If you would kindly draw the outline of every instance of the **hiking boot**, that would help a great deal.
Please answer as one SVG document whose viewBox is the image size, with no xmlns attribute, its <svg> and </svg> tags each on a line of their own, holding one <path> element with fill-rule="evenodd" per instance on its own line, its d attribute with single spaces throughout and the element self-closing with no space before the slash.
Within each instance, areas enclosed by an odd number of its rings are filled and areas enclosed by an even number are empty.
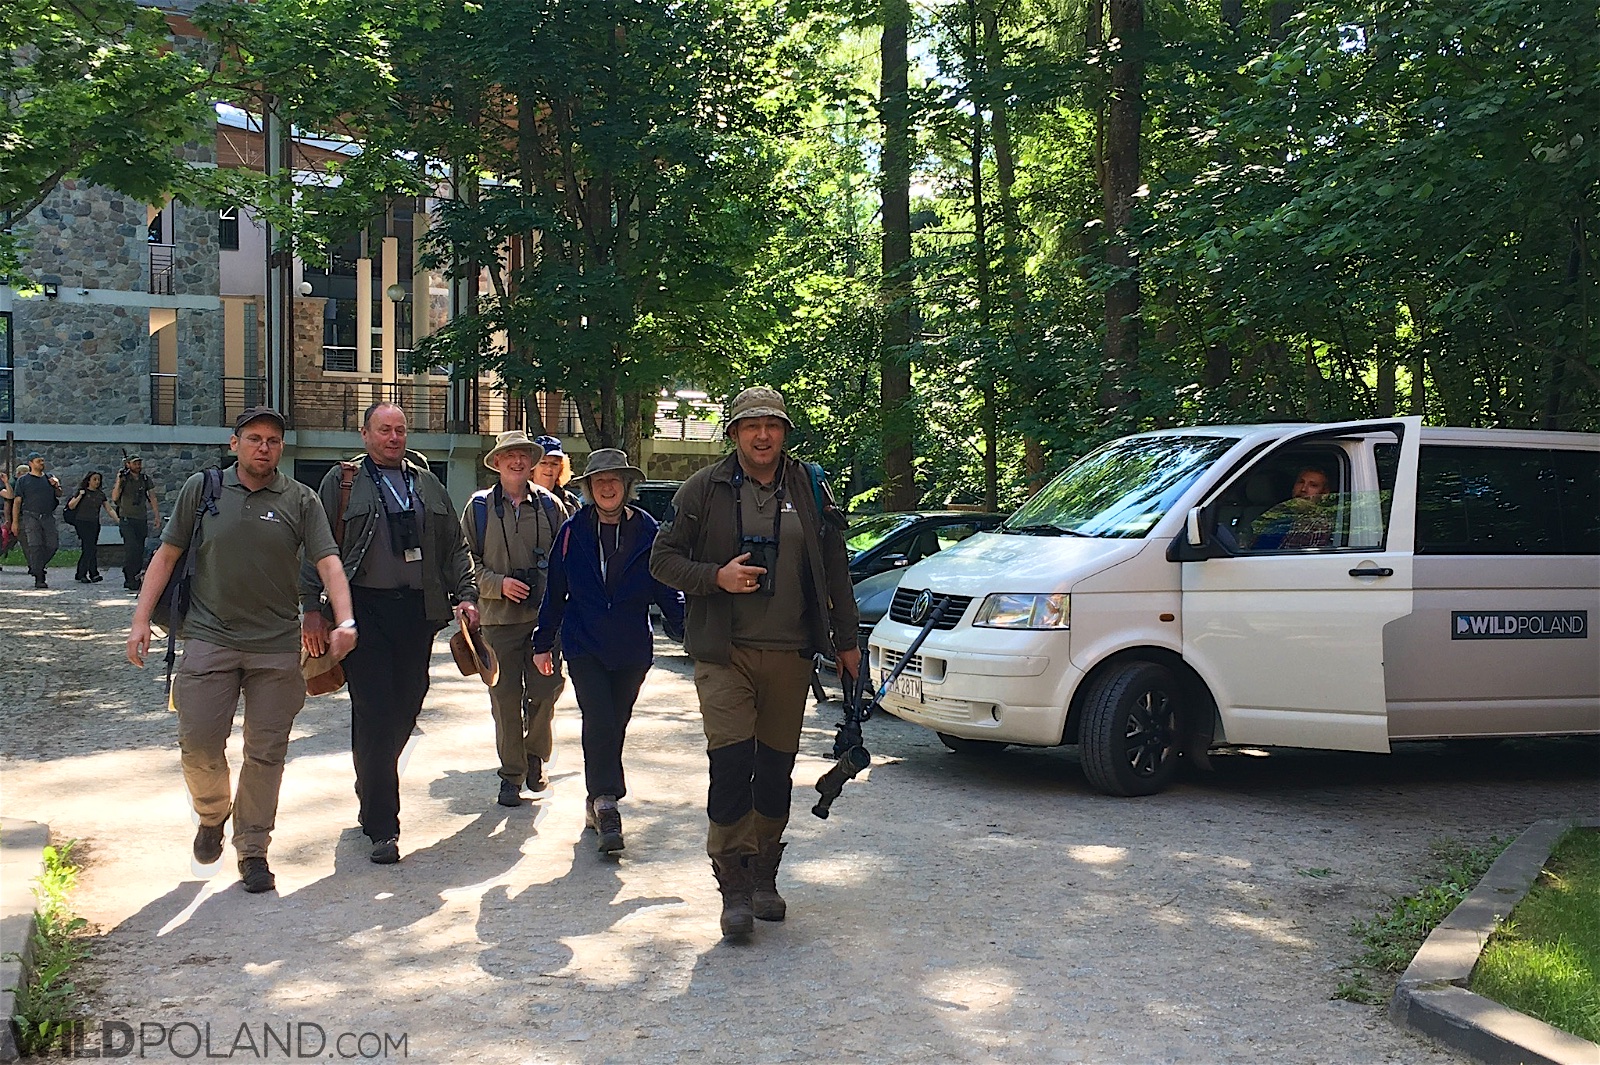
<svg viewBox="0 0 1600 1065">
<path fill-rule="evenodd" d="M 385 865 L 397 863 L 400 859 L 398 844 L 398 837 L 392 837 L 388 839 L 373 842 L 370 857 L 370 861 L 375 864 Z"/>
<path fill-rule="evenodd" d="M 45 577 L 40 576 L 34 578 L 34 589 L 46 589 L 48 586 L 47 581 Z"/>
<path fill-rule="evenodd" d="M 624 849 L 624 842 L 620 812 L 615 798 L 605 795 L 596 797 L 592 804 L 593 815 L 598 836 L 597 849 L 602 854 L 610 854 Z"/>
<path fill-rule="evenodd" d="M 90 576 L 89 583 L 98 583 L 103 582 L 104 578 L 102 574 L 95 573 Z"/>
<path fill-rule="evenodd" d="M 538 759 L 530 757 L 524 785 L 524 790 L 534 795 L 542 794 L 550 788 L 550 781 L 545 772 L 543 763 Z"/>
<path fill-rule="evenodd" d="M 213 865 L 221 859 L 223 851 L 223 842 L 226 819 L 212 826 L 202 824 L 198 827 L 193 843 L 193 857 L 196 863 L 203 866 Z"/>
<path fill-rule="evenodd" d="M 275 889 L 275 875 L 271 872 L 266 857 L 246 857 L 239 860 L 239 871 L 244 890 L 249 893 L 263 893 Z"/>
<path fill-rule="evenodd" d="M 756 855 L 751 857 L 752 877 L 751 907 L 755 917 L 765 921 L 784 921 L 786 914 L 786 903 L 778 893 L 776 886 L 776 876 L 786 842 L 770 841 L 762 844 Z"/>
<path fill-rule="evenodd" d="M 499 788 L 497 803 L 504 807 L 517 807 L 521 805 L 520 787 L 511 781 L 502 779 Z"/>
<path fill-rule="evenodd" d="M 734 939 L 746 937 L 754 930 L 754 916 L 751 905 L 752 883 L 752 870 L 745 855 L 723 854 L 712 859 L 714 873 L 723 902 L 720 922 L 723 939 Z"/>
<path fill-rule="evenodd" d="M 585 830 L 593 830 L 598 831 L 598 823 L 593 804 L 594 799 L 587 799 L 584 806 L 585 818 Z"/>
</svg>

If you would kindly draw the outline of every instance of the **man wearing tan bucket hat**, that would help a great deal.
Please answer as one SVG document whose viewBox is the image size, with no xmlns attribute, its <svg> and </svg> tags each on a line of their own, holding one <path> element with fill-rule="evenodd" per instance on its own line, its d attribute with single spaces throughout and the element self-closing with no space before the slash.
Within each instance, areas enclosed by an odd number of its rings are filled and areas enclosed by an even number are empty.
<svg viewBox="0 0 1600 1065">
<path fill-rule="evenodd" d="M 753 929 L 753 919 L 783 920 L 787 909 L 775 886 L 790 806 L 791 783 L 815 652 L 836 659 L 841 677 L 854 676 L 860 667 L 855 606 L 840 516 L 820 482 L 814 487 L 808 467 L 783 451 L 790 420 L 780 392 L 757 386 L 738 393 L 730 408 L 727 431 L 735 452 L 691 476 L 675 494 L 672 512 L 656 541 L 650 567 L 658 579 L 688 595 L 685 649 L 693 660 L 710 764 L 708 851 L 723 899 L 721 926 L 725 938 L 743 937 Z"/>
<path fill-rule="evenodd" d="M 522 788 L 537 796 L 550 788 L 545 768 L 553 753 L 554 707 L 565 686 L 557 649 L 553 674 L 548 677 L 532 668 L 529 644 L 544 594 L 550 554 L 558 531 L 569 515 L 569 507 L 530 478 L 545 449 L 519 429 L 500 433 L 494 447 L 483 458 L 484 465 L 498 474 L 498 484 L 473 494 L 460 517 L 478 582 L 482 636 L 499 663 L 498 679 L 490 684 L 490 699 L 500 766 L 497 803 L 511 808 L 520 805 Z"/>
</svg>

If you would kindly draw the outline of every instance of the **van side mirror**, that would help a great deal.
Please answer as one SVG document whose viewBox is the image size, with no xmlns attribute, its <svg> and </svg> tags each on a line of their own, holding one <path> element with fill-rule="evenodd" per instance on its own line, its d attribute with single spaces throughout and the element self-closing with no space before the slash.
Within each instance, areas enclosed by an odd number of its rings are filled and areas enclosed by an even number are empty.
<svg viewBox="0 0 1600 1065">
<path fill-rule="evenodd" d="M 1196 561 L 1229 556 L 1233 553 L 1210 532 L 1213 516 L 1209 508 L 1195 506 L 1186 513 L 1184 530 L 1175 537 L 1168 547 L 1165 558 L 1174 562 Z"/>
</svg>

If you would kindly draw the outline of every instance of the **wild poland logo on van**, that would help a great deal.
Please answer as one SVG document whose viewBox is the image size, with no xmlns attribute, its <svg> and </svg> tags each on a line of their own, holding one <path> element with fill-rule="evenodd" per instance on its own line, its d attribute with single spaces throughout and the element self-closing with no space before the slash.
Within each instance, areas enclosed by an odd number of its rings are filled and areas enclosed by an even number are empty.
<svg viewBox="0 0 1600 1065">
<path fill-rule="evenodd" d="M 1453 610 L 1451 639 L 1456 640 L 1514 639 L 1588 639 L 1588 611 L 1576 611 L 1466 612 Z"/>
</svg>

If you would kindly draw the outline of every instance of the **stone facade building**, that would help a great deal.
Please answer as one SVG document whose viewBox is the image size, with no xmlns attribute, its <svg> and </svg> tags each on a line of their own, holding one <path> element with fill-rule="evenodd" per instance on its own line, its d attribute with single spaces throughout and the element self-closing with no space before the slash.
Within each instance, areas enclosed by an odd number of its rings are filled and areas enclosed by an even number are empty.
<svg viewBox="0 0 1600 1065">
<path fill-rule="evenodd" d="M 454 296 L 444 277 L 415 266 L 434 204 L 428 199 L 397 204 L 384 219 L 340 249 L 328 267 L 291 266 L 288 302 L 291 323 L 281 380 L 269 383 L 266 319 L 269 260 L 266 235 L 243 208 L 218 212 L 179 202 L 149 204 L 69 178 L 17 227 L 27 284 L 0 287 L 0 452 L 11 469 L 33 451 L 42 452 L 66 487 L 96 469 L 111 483 L 126 453 L 138 453 L 157 484 L 163 512 L 185 479 L 197 469 L 226 460 L 230 425 L 240 410 L 280 395 L 290 423 L 283 469 L 313 484 L 334 461 L 360 451 L 359 414 L 376 399 L 397 401 L 411 418 L 413 447 L 428 457 L 458 500 L 488 479 L 480 460 L 502 429 L 524 427 L 523 399 L 505 396 L 492 378 L 453 383 L 445 371 L 409 366 L 410 345 L 448 320 Z M 721 451 L 712 421 L 663 419 L 637 461 L 656 479 L 681 479 Z M 219 105 L 215 139 L 186 146 L 185 157 L 194 166 L 261 166 L 263 135 L 250 115 Z M 579 469 L 587 450 L 571 403 L 552 393 L 537 400 L 545 424 L 562 436 Z M 307 169 L 351 146 L 302 139 L 291 153 Z M 102 543 L 116 542 L 117 529 L 102 529 Z"/>
</svg>

